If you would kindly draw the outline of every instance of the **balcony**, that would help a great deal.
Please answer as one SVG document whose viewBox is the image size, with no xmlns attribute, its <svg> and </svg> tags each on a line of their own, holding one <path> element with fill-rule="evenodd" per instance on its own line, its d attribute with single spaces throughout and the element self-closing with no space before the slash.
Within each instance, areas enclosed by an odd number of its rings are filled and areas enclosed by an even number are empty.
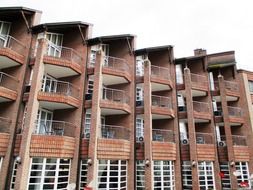
<svg viewBox="0 0 253 190">
<path fill-rule="evenodd" d="M 172 109 L 172 105 L 171 98 L 163 96 L 152 95 L 151 99 L 152 101 L 152 111 L 151 109 L 152 114 L 152 118 L 155 119 L 159 119 L 174 118 L 174 110 Z"/>
<path fill-rule="evenodd" d="M 130 138 L 130 132 L 128 128 L 122 126 L 108 125 L 103 125 L 99 127 L 100 134 L 100 138 L 105 139 L 120 139 L 129 140 Z"/>
<path fill-rule="evenodd" d="M 105 56 L 104 59 L 102 73 L 103 71 L 103 83 L 106 85 L 111 85 L 127 83 L 130 81 L 131 81 L 130 69 L 128 64 L 125 59 L 117 58 L 118 57 Z"/>
<path fill-rule="evenodd" d="M 234 147 L 235 146 L 247 146 L 247 140 L 246 136 L 232 135 L 232 139 Z"/>
<path fill-rule="evenodd" d="M 231 126 L 235 126 L 240 125 L 244 123 L 243 114 L 243 112 L 241 108 L 237 107 L 228 106 L 228 110 L 229 120 Z"/>
<path fill-rule="evenodd" d="M 214 144 L 214 139 L 212 134 L 206 133 L 198 133 L 197 131 L 196 136 L 196 143 L 199 144 Z"/>
<path fill-rule="evenodd" d="M 176 152 L 175 137 L 174 133 L 172 130 L 158 129 L 153 129 L 152 132 L 152 153 L 153 159 L 158 159 L 158 160 L 162 159 L 166 160 L 166 158 L 168 159 L 175 160 L 176 158 Z"/>
<path fill-rule="evenodd" d="M 35 124 L 35 129 L 33 134 L 32 137 L 30 148 L 30 155 L 34 157 L 48 157 L 46 156 L 55 157 L 61 157 L 70 158 L 74 156 L 75 147 L 75 140 L 76 132 L 75 134 L 76 127 L 75 125 L 67 122 L 62 121 L 46 120 L 37 120 Z"/>
<path fill-rule="evenodd" d="M 10 135 L 9 136 L 10 130 L 11 120 L 10 120 L 7 118 L 0 117 L 0 155 L 3 156 L 5 155 L 8 148 L 9 143 L 9 139 Z"/>
<path fill-rule="evenodd" d="M 153 136 L 152 140 L 154 141 L 163 142 L 172 142 L 174 143 L 175 141 L 174 132 L 171 130 L 157 129 L 153 129 L 152 132 L 152 138 Z"/>
<path fill-rule="evenodd" d="M 56 78 L 66 77 L 78 75 L 82 73 L 84 65 L 85 65 L 83 61 L 82 57 L 78 52 L 71 48 L 65 47 L 60 47 L 56 46 L 50 42 L 48 40 L 48 48 L 46 53 L 44 56 L 43 61 L 45 64 L 45 72 L 52 76 Z"/>
<path fill-rule="evenodd" d="M 47 120 L 37 120 L 36 123 L 34 134 L 44 135 L 61 136 L 75 137 L 75 130 L 76 126 L 71 123 L 63 121 Z"/>
<path fill-rule="evenodd" d="M 0 73 L 0 103 L 3 102 L 13 101 L 16 100 L 17 96 L 17 90 L 18 80 L 11 76 L 5 73 L 1 72 Z"/>
<path fill-rule="evenodd" d="M 249 161 L 250 159 L 249 146 L 248 148 L 247 142 L 247 138 L 246 136 L 232 135 L 233 148 L 234 152 L 235 161 Z"/>
<path fill-rule="evenodd" d="M 231 101 L 237 101 L 240 96 L 239 85 L 237 82 L 224 80 L 224 84 L 226 93 L 226 99 L 228 102 Z M 219 102 L 221 101 L 220 94 L 220 90 L 219 83 L 218 81 L 214 81 L 213 86 L 212 93 L 216 101 Z"/>
<path fill-rule="evenodd" d="M 190 78 L 191 76 L 191 83 L 192 93 L 193 97 L 204 96 L 206 96 L 208 89 L 209 84 L 208 82 L 208 78 L 206 76 L 202 75 L 195 74 L 191 73 Z"/>
<path fill-rule="evenodd" d="M 151 83 L 152 91 L 157 91 L 170 90 L 172 87 L 171 78 L 170 73 L 168 68 L 156 66 L 155 65 L 151 65 Z"/>
<path fill-rule="evenodd" d="M 79 106 L 79 89 L 70 83 L 69 82 L 53 80 L 44 80 L 42 87 L 42 89 L 38 94 L 38 100 L 39 100 L 42 107 L 53 110 L 57 109 L 61 109 L 76 108 Z"/>
<path fill-rule="evenodd" d="M 0 69 L 2 69 L 16 66 L 24 64 L 25 60 L 26 47 L 23 43 L 11 36 L 7 35 L 0 35 Z"/>
<path fill-rule="evenodd" d="M 121 114 L 130 113 L 129 98 L 125 91 L 116 89 L 108 88 L 103 88 L 102 93 L 102 97 L 100 102 L 101 112 L 104 115 L 116 115 Z"/>
<path fill-rule="evenodd" d="M 103 125 L 99 127 L 99 131 L 98 146 L 97 154 L 98 158 L 102 159 L 106 158 L 117 159 L 130 158 L 130 131 L 129 129 L 122 126 L 107 125 Z"/>
<path fill-rule="evenodd" d="M 196 132 L 196 137 L 197 149 L 197 153 L 198 159 L 205 160 L 215 160 L 215 153 L 214 136 L 212 134 L 208 133 L 202 133 Z"/>
<path fill-rule="evenodd" d="M 204 102 L 193 101 L 193 108 L 194 114 L 194 118 L 196 118 L 195 122 L 199 123 L 204 122 L 209 122 L 210 118 L 211 120 L 211 114 L 212 116 L 209 104 Z"/>
</svg>

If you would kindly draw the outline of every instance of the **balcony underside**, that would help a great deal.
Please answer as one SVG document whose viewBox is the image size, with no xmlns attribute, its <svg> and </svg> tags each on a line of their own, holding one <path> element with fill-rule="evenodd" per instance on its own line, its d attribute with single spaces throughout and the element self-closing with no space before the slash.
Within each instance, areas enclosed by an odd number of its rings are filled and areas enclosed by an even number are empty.
<svg viewBox="0 0 253 190">
<path fill-rule="evenodd" d="M 211 121 L 208 119 L 203 119 L 195 118 L 194 121 L 194 123 L 208 123 Z M 180 119 L 180 122 L 188 123 L 188 122 L 187 118 L 184 118 Z"/>
<path fill-rule="evenodd" d="M 9 49 L 5 48 L 4 49 L 0 49 L 0 69 L 2 69 L 16 66 L 21 65 L 24 63 L 24 57 Z"/>
<path fill-rule="evenodd" d="M 234 144 L 233 149 L 234 149 L 235 161 L 244 161 L 248 162 L 250 159 L 249 147 L 247 146 L 235 146 Z"/>
<path fill-rule="evenodd" d="M 16 100 L 17 96 L 17 92 L 14 91 L 3 87 L 0 87 L 0 103 L 3 102 L 8 102 Z"/>
<path fill-rule="evenodd" d="M 131 110 L 129 105 L 125 103 L 120 103 L 112 101 L 102 100 L 101 99 L 100 104 L 102 114 L 109 115 L 113 115 L 128 114 L 132 111 L 129 110 Z"/>
<path fill-rule="evenodd" d="M 127 83 L 130 81 L 128 80 L 124 76 L 120 76 L 112 75 L 105 74 L 101 75 L 103 76 L 103 82 L 105 85 L 109 85 L 122 84 Z"/>
<path fill-rule="evenodd" d="M 170 90 L 171 88 L 169 84 L 165 84 L 152 82 L 151 85 L 152 92 L 153 91 L 161 91 Z"/>
<path fill-rule="evenodd" d="M 61 95 L 48 93 L 43 92 L 39 92 L 38 97 L 38 99 L 40 103 L 41 106 L 42 104 L 42 107 L 52 110 L 60 109 L 64 109 L 77 108 L 79 104 L 79 101 L 76 99 L 72 97 L 68 96 Z"/>
<path fill-rule="evenodd" d="M 101 108 L 101 114 L 104 115 L 117 115 L 128 114 L 128 112 L 124 111 L 125 110 L 115 109 L 105 108 Z"/>
<path fill-rule="evenodd" d="M 207 92 L 205 91 L 193 89 L 190 91 L 192 92 L 192 96 L 194 97 L 198 97 L 207 96 Z M 180 91 L 185 98 L 186 96 L 185 90 L 181 90 L 183 91 Z"/>
<path fill-rule="evenodd" d="M 152 106 L 151 112 L 152 114 L 152 119 L 168 119 L 176 117 L 174 115 L 174 111 L 172 109 L 166 108 L 168 109 L 157 107 Z"/>
<path fill-rule="evenodd" d="M 239 122 L 230 122 L 229 125 L 232 126 L 240 126 L 243 124 Z M 224 122 L 220 122 L 215 124 L 218 126 L 224 126 Z"/>
<path fill-rule="evenodd" d="M 239 97 L 233 96 L 228 96 L 227 94 L 226 99 L 227 102 L 233 101 L 231 102 L 236 101 L 240 98 Z M 213 96 L 213 99 L 217 102 L 221 102 L 221 97 L 219 96 Z"/>
<path fill-rule="evenodd" d="M 81 74 L 80 73 L 70 67 L 58 65 L 49 64 L 45 64 L 45 72 L 50 75 L 55 77 L 56 78 L 68 77 L 73 76 Z"/>
</svg>

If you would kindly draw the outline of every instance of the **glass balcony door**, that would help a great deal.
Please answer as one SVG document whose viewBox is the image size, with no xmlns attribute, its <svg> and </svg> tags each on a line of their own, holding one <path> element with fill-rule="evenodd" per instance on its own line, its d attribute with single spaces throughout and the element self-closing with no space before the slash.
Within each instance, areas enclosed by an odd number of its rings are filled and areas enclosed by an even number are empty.
<svg viewBox="0 0 253 190">
<path fill-rule="evenodd" d="M 2 21 L 0 21 L 0 47 L 6 47 L 8 42 L 8 37 L 10 29 L 11 23 Z"/>
<path fill-rule="evenodd" d="M 48 52 L 46 53 L 50 56 L 56 57 L 60 57 L 61 56 L 62 44 L 63 40 L 63 36 L 62 34 L 54 33 L 47 33 L 47 38 L 49 41 L 48 48 Z"/>
<path fill-rule="evenodd" d="M 53 93 L 51 92 L 56 92 L 57 90 L 57 80 L 50 76 L 46 75 L 43 76 L 42 91 L 45 92 L 49 92 Z"/>
<path fill-rule="evenodd" d="M 52 132 L 52 126 L 53 112 L 43 109 L 39 109 L 38 112 L 37 119 L 36 134 L 45 134 L 50 135 Z"/>
</svg>

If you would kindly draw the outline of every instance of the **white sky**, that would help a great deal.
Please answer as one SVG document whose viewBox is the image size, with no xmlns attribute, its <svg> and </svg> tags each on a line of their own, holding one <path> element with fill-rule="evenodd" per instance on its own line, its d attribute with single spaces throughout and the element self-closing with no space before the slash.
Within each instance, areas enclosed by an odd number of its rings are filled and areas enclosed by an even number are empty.
<svg viewBox="0 0 253 190">
<path fill-rule="evenodd" d="M 235 50 L 238 68 L 247 69 L 253 71 L 253 8 L 253 0 L 155 0 L 1 0 L 1 6 L 23 6 L 36 9 L 43 11 L 42 22 L 69 21 L 73 21 L 80 20 L 94 24 L 93 31 L 93 37 L 104 35 L 119 34 L 126 34 L 128 33 L 137 35 L 137 48 L 164 45 L 174 45 L 175 58 L 193 55 L 193 50 L 197 48 L 206 48 L 208 53 L 212 53 L 224 51 Z"/>
</svg>

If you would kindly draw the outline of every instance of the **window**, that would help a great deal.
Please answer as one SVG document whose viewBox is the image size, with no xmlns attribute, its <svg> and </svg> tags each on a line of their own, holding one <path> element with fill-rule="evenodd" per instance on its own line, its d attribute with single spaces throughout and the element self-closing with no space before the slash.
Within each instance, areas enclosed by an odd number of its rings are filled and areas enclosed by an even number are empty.
<svg viewBox="0 0 253 190">
<path fill-rule="evenodd" d="M 7 46 L 8 41 L 8 37 L 10 29 L 11 23 L 2 21 L 0 21 L 0 46 L 5 47 Z"/>
<path fill-rule="evenodd" d="M 83 159 L 82 161 L 81 159 L 80 170 L 80 185 L 79 189 L 82 190 L 83 190 L 83 189 L 87 184 L 87 174 L 88 168 L 87 159 Z"/>
<path fill-rule="evenodd" d="M 237 177 L 237 181 L 239 188 L 241 184 L 239 183 L 243 182 L 247 182 L 249 185 L 250 188 L 251 186 L 249 178 L 249 174 L 248 163 L 246 162 L 237 162 L 235 163 L 236 171 L 237 171 L 241 174 L 238 176 Z"/>
<path fill-rule="evenodd" d="M 229 167 L 229 163 L 227 162 L 224 162 L 220 163 L 220 172 L 223 173 L 223 177 L 221 178 L 222 188 L 224 190 L 229 190 L 231 189 L 230 174 Z"/>
<path fill-rule="evenodd" d="M 249 87 L 250 94 L 251 93 L 253 93 L 253 81 L 248 81 Z"/>
<path fill-rule="evenodd" d="M 28 189 L 32 189 L 41 190 L 46 189 L 55 190 L 66 189 L 69 181 L 70 161 L 69 159 L 51 158 L 32 158 L 30 167 L 30 171 Z"/>
<path fill-rule="evenodd" d="M 14 190 L 15 186 L 17 171 L 17 166 L 18 164 L 15 159 L 14 161 L 12 173 L 11 181 L 10 190 Z"/>
<path fill-rule="evenodd" d="M 182 164 L 182 175 L 183 187 L 185 190 L 188 189 L 192 189 L 192 175 L 191 162 L 189 161 L 183 161 Z"/>
<path fill-rule="evenodd" d="M 105 190 L 126 190 L 127 188 L 127 161 L 125 160 L 99 160 L 98 169 L 98 189 Z"/>
<path fill-rule="evenodd" d="M 144 72 L 144 63 L 142 59 L 137 59 L 136 62 L 136 75 L 139 76 L 143 76 Z"/>
<path fill-rule="evenodd" d="M 91 119 L 91 115 L 90 110 L 86 110 L 85 119 L 84 135 L 84 139 L 85 138 L 89 139 L 90 137 L 90 131 Z"/>
<path fill-rule="evenodd" d="M 94 83 L 94 79 L 92 78 L 95 76 L 91 75 L 93 76 L 90 75 L 88 79 L 87 91 L 86 94 L 93 94 Z"/>
<path fill-rule="evenodd" d="M 44 109 L 40 109 L 38 110 L 37 119 L 37 123 L 35 133 L 38 134 L 43 134 L 47 135 L 51 134 L 52 130 L 52 126 L 53 112 L 52 112 Z"/>
<path fill-rule="evenodd" d="M 163 189 L 165 190 L 174 189 L 175 187 L 174 169 L 174 162 L 172 161 L 154 161 L 153 164 L 154 164 L 153 168 L 154 176 L 154 190 L 159 190 Z"/>
<path fill-rule="evenodd" d="M 176 65 L 176 83 L 179 84 L 183 84 L 184 82 L 183 76 L 182 67 L 181 65 Z"/>
<path fill-rule="evenodd" d="M 89 66 L 94 66 L 96 62 L 96 54 L 99 49 L 98 46 L 92 46 L 91 49 L 90 59 Z"/>
<path fill-rule="evenodd" d="M 136 190 L 145 190 L 145 161 L 143 160 L 137 160 L 136 163 Z"/>
<path fill-rule="evenodd" d="M 0 172 L 1 170 L 2 163 L 3 161 L 3 157 L 0 157 Z"/>
<path fill-rule="evenodd" d="M 199 182 L 199 186 L 201 190 L 212 189 L 210 188 L 214 189 L 215 187 L 214 180 L 213 163 L 214 162 L 202 161 L 200 162 L 198 162 L 198 170 Z"/>
<path fill-rule="evenodd" d="M 136 117 L 136 135 L 137 141 L 143 141 L 144 139 L 144 119 L 140 117 Z"/>
<path fill-rule="evenodd" d="M 53 33 L 47 33 L 47 38 L 49 41 L 47 53 L 47 55 L 55 57 L 59 57 L 61 56 L 62 46 L 63 38 L 63 34 Z"/>
<path fill-rule="evenodd" d="M 104 54 L 105 55 L 104 60 L 103 66 L 108 66 L 109 64 L 109 45 L 107 44 L 102 44 L 101 47 L 102 45 L 102 50 Z"/>
<path fill-rule="evenodd" d="M 48 75 L 44 75 L 43 78 L 42 82 L 42 86 L 41 90 L 44 92 L 56 92 L 57 90 L 57 80 L 54 78 Z"/>
</svg>

